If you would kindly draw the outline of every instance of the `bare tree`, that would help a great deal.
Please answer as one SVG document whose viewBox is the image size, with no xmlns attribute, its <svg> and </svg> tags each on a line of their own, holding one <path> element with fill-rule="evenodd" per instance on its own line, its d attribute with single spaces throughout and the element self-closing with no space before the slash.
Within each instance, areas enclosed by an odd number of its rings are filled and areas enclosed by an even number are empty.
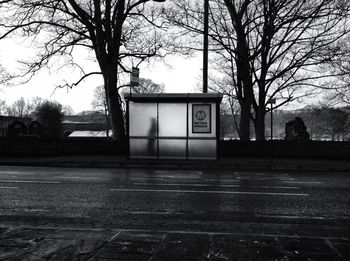
<svg viewBox="0 0 350 261">
<path fill-rule="evenodd" d="M 7 105 L 5 100 L 0 100 L 0 115 L 5 115 L 7 111 Z"/>
<path fill-rule="evenodd" d="M 115 138 L 124 139 L 125 135 L 124 120 L 118 86 L 118 69 L 129 72 L 128 68 L 130 61 L 137 64 L 152 57 L 166 54 L 159 52 L 165 44 L 161 35 L 161 24 L 156 24 L 158 13 L 156 4 L 146 4 L 151 0 L 88 0 L 84 1 L 72 0 L 36 0 L 30 1 L 21 0 L 17 1 L 0 1 L 0 19 L 1 31 L 0 40 L 16 33 L 23 37 L 30 37 L 38 51 L 36 58 L 25 62 L 26 70 L 23 74 L 29 79 L 42 68 L 51 66 L 53 58 L 65 59 L 64 65 L 72 65 L 82 69 L 82 77 L 74 83 L 61 86 L 71 88 L 92 75 L 102 75 L 107 99 L 107 103 L 111 118 L 113 134 Z M 84 72 L 83 65 L 79 66 L 74 58 L 76 48 L 86 48 L 92 51 L 99 65 L 99 71 Z"/>
<path fill-rule="evenodd" d="M 6 114 L 9 116 L 22 117 L 20 118 L 27 117 L 33 112 L 33 106 L 28 101 L 26 102 L 22 96 L 21 98 L 15 101 L 9 106 L 7 108 Z"/>
<path fill-rule="evenodd" d="M 62 112 L 64 115 L 65 116 L 73 115 L 74 113 L 74 112 L 73 108 L 69 105 L 62 105 Z"/>
<path fill-rule="evenodd" d="M 213 62 L 219 62 L 221 70 L 226 76 L 231 78 L 232 85 L 240 106 L 240 139 L 245 140 L 250 139 L 249 129 L 251 120 L 253 121 L 257 140 L 265 140 L 265 116 L 269 110 L 268 101 L 272 98 L 277 98 L 277 103 L 272 110 L 296 99 L 310 94 L 316 88 L 321 86 L 323 79 L 332 75 L 319 72 L 317 66 L 329 60 L 334 58 L 337 50 L 328 48 L 346 35 L 348 31 L 349 2 L 345 1 L 333 0 L 314 0 L 310 1 L 288 0 L 211 0 L 210 5 L 210 26 L 209 35 L 211 39 L 211 52 L 217 54 L 213 57 Z M 176 8 L 169 16 L 171 21 L 185 29 L 184 33 L 188 32 L 202 34 L 202 20 L 203 12 L 201 6 L 184 0 L 173 1 Z"/>
<path fill-rule="evenodd" d="M 36 96 L 32 98 L 31 103 L 34 108 L 36 108 L 42 104 L 42 103 L 46 101 L 41 97 Z"/>
<path fill-rule="evenodd" d="M 240 115 L 239 117 L 240 111 L 239 105 L 235 90 L 232 88 L 233 84 L 230 77 L 217 77 L 211 76 L 210 78 L 211 86 L 209 86 L 209 90 L 216 92 L 222 93 L 223 97 L 221 109 L 223 110 L 225 114 L 227 114 L 231 116 L 231 121 L 233 125 L 232 127 L 239 137 L 241 137 L 240 127 L 239 123 Z M 222 70 L 224 70 L 224 67 L 222 67 Z"/>
<path fill-rule="evenodd" d="M 107 100 L 105 91 L 104 87 L 100 85 L 101 86 L 97 86 L 94 91 L 92 103 L 91 104 L 93 109 L 95 110 L 103 113 L 105 117 L 106 125 L 106 136 L 109 137 L 110 122 L 110 118 L 109 116 Z"/>
<path fill-rule="evenodd" d="M 13 76 L 7 72 L 7 71 L 0 63 L 0 87 L 8 84 L 9 81 L 13 79 Z M 1 8 L 1 4 L 0 2 L 0 6 Z"/>
<path fill-rule="evenodd" d="M 337 42 L 329 48 L 332 50 L 336 50 L 337 54 L 334 58 L 328 61 L 322 68 L 325 72 L 331 71 L 335 76 L 334 78 L 328 81 L 324 82 L 323 87 L 327 95 L 323 101 L 331 105 L 346 104 L 350 104 L 350 41 L 350 34 L 347 37 Z"/>
<path fill-rule="evenodd" d="M 312 112 L 312 116 L 317 119 L 315 129 L 315 133 L 320 137 L 330 137 L 332 141 L 339 140 L 337 141 L 344 140 L 344 136 L 349 132 L 349 127 L 348 122 L 349 116 L 346 112 L 339 108 L 324 107 L 314 108 Z"/>
<path fill-rule="evenodd" d="M 163 93 L 165 89 L 165 85 L 163 84 L 159 84 L 155 83 L 150 79 L 141 78 L 140 77 L 138 86 L 133 86 L 133 90 L 137 93 Z"/>
<path fill-rule="evenodd" d="M 42 136 L 46 138 L 62 138 L 63 136 L 63 128 L 62 123 L 64 115 L 62 111 L 62 106 L 60 103 L 56 102 L 48 101 L 46 100 L 37 107 L 35 111 L 35 115 L 37 119 L 42 125 L 43 129 L 42 132 Z"/>
</svg>

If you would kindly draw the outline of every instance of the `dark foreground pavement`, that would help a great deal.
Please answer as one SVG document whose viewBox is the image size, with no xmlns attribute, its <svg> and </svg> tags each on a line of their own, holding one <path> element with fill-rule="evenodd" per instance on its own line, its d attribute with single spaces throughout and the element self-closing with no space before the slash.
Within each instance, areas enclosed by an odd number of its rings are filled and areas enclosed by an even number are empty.
<svg viewBox="0 0 350 261">
<path fill-rule="evenodd" d="M 12 163 L 18 166 L 1 167 L 0 172 L 1 211 L 0 216 L 0 260 L 145 260 L 152 261 L 199 260 L 208 261 L 241 260 L 350 260 L 350 250 L 349 177 L 349 162 L 338 161 L 285 159 L 222 159 L 218 162 L 162 162 L 130 161 L 112 156 L 76 156 L 24 159 L 1 159 L 2 165 Z M 59 166 L 59 168 L 29 168 L 25 165 L 44 166 Z M 20 166 L 27 171 L 20 174 Z M 100 171 L 91 166 L 104 167 Z M 218 169 L 218 173 L 206 170 Z M 105 204 L 105 209 L 101 209 L 101 203 Z M 61 201 L 51 202 L 60 197 Z M 74 166 L 88 169 L 70 168 Z M 311 175 L 304 171 L 312 171 Z"/>
<path fill-rule="evenodd" d="M 166 261 L 193 260 L 222 261 L 227 260 L 305 260 L 350 260 L 350 243 L 349 239 L 333 238 L 321 238 L 290 236 L 280 236 L 244 235 L 224 233 L 165 232 L 160 232 L 98 229 L 68 229 L 48 228 L 44 227 L 33 228 L 20 227 L 14 228 L 0 228 L 0 260 L 129 260 L 133 261 L 138 260 Z"/>
</svg>

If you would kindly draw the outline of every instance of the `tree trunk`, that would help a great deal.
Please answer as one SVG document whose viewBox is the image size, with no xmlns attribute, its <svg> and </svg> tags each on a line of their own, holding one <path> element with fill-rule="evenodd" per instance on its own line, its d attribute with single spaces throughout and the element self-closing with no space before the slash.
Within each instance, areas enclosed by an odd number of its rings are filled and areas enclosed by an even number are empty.
<svg viewBox="0 0 350 261">
<path fill-rule="evenodd" d="M 117 140 L 124 141 L 126 138 L 125 128 L 124 121 L 123 112 L 121 104 L 121 100 L 118 93 L 117 88 L 117 77 L 113 70 L 111 70 L 105 74 L 104 77 L 105 88 L 107 99 L 108 108 L 111 121 L 112 135 L 112 139 Z"/>
<path fill-rule="evenodd" d="M 259 110 L 256 116 L 254 123 L 256 138 L 257 141 L 262 141 L 266 140 L 265 133 L 265 115 L 266 115 L 265 111 L 261 111 L 260 107 Z"/>
<path fill-rule="evenodd" d="M 240 140 L 245 141 L 249 141 L 250 139 L 250 114 L 251 104 L 250 102 L 246 100 L 241 100 L 243 101 L 240 101 L 241 112 L 240 119 L 239 128 L 239 132 Z"/>
<path fill-rule="evenodd" d="M 238 87 L 241 91 L 238 95 L 238 99 L 241 107 L 240 128 L 240 139 L 244 141 L 250 141 L 250 132 L 251 110 L 252 102 L 254 98 L 253 87 L 250 64 L 249 63 L 249 47 L 247 43 L 245 38 L 243 26 L 240 23 L 240 26 L 237 30 L 237 55 L 236 59 L 237 73 L 237 81 Z M 241 21 L 238 22 L 241 23 Z"/>
</svg>

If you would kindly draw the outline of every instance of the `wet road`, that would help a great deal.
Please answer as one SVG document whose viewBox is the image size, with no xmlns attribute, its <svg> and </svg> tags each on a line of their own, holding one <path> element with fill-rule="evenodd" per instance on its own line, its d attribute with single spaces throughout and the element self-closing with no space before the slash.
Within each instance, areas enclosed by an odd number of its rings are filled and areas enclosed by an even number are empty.
<svg viewBox="0 0 350 261">
<path fill-rule="evenodd" d="M 0 166 L 0 224 L 41 228 L 109 229 L 120 233 L 118 238 L 127 241 L 131 234 L 148 233 L 153 241 L 164 242 L 164 235 L 172 235 L 175 239 L 179 235 L 188 235 L 188 237 L 207 237 L 209 243 L 216 237 L 215 245 L 232 240 L 237 237 L 260 237 L 269 238 L 284 246 L 284 250 L 288 252 L 288 246 L 296 243 L 292 240 L 320 240 L 338 256 L 347 256 L 348 252 L 339 254 L 345 246 L 349 247 L 350 229 L 350 174 L 323 173 L 251 172 L 219 171 L 195 171 L 156 169 L 99 169 L 20 167 L 8 167 Z M 161 247 L 156 247 L 156 251 L 162 251 Z"/>
</svg>

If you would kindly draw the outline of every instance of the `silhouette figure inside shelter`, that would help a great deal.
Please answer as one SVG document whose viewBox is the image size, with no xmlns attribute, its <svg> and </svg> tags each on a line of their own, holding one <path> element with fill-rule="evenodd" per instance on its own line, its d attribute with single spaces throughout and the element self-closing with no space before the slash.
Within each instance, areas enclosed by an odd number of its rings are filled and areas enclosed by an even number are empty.
<svg viewBox="0 0 350 261">
<path fill-rule="evenodd" d="M 150 128 L 148 132 L 148 137 L 147 152 L 148 156 L 156 156 L 157 154 L 156 144 L 157 132 L 157 122 L 156 118 L 151 118 L 151 123 Z"/>
</svg>

